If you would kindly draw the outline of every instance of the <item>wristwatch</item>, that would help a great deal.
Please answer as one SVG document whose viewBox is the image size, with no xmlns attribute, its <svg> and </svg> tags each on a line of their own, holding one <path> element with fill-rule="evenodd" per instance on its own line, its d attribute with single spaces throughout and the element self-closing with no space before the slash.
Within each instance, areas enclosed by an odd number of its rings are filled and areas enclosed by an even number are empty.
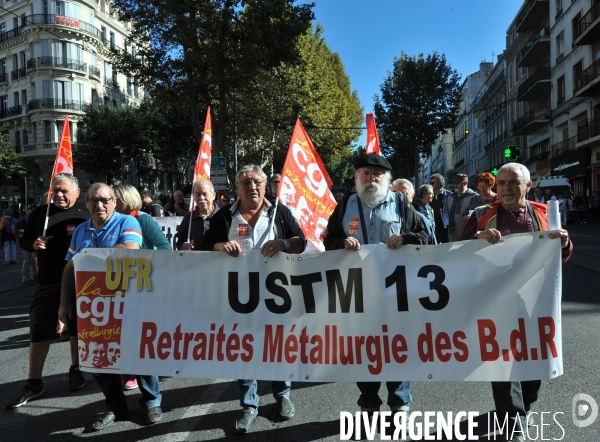
<svg viewBox="0 0 600 442">
<path fill-rule="evenodd" d="M 289 241 L 285 239 L 282 239 L 282 241 L 284 245 L 284 250 L 287 251 L 289 249 L 290 245 Z"/>
</svg>

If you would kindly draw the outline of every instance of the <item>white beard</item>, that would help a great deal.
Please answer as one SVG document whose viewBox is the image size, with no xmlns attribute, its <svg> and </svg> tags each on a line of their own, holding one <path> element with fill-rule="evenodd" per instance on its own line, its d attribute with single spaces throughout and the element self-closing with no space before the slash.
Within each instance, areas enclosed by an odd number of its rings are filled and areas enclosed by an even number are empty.
<svg viewBox="0 0 600 442">
<path fill-rule="evenodd" d="M 374 207 L 383 201 L 387 194 L 389 187 L 389 180 L 387 177 L 378 182 L 371 182 L 362 184 L 357 177 L 356 183 L 357 193 L 362 202 L 370 207 Z"/>
</svg>

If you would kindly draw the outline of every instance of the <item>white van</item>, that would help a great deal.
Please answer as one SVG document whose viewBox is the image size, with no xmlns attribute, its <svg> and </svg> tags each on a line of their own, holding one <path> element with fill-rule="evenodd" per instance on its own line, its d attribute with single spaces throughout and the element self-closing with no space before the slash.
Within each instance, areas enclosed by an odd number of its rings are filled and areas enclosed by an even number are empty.
<svg viewBox="0 0 600 442">
<path fill-rule="evenodd" d="M 534 189 L 537 187 L 541 188 L 543 193 L 548 188 L 551 190 L 552 194 L 558 197 L 558 194 L 562 192 L 568 200 L 573 198 L 571 185 L 570 184 L 569 179 L 564 176 L 543 176 L 545 177 L 540 177 L 534 181 L 531 187 L 528 197 L 529 201 L 534 199 Z"/>
</svg>

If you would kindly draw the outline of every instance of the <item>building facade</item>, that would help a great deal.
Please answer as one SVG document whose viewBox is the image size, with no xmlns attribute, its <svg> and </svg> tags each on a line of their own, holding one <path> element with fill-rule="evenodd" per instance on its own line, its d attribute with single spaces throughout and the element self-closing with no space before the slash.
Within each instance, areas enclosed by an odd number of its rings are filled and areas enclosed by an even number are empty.
<svg viewBox="0 0 600 442">
<path fill-rule="evenodd" d="M 109 60 L 111 48 L 126 48 L 124 40 L 132 25 L 120 22 L 110 3 L 104 0 L 82 0 L 60 1 L 38 0 L 4 0 L 0 16 L 0 129 L 9 139 L 17 151 L 24 156 L 27 178 L 17 191 L 23 203 L 26 193 L 29 200 L 41 195 L 47 190 L 66 114 L 68 114 L 73 148 L 75 173 L 85 191 L 94 173 L 85 173 L 77 168 L 77 134 L 85 105 L 92 103 L 132 104 L 143 98 L 143 91 L 130 80 L 115 70 Z M 127 47 L 128 52 L 135 54 L 136 47 Z"/>
</svg>

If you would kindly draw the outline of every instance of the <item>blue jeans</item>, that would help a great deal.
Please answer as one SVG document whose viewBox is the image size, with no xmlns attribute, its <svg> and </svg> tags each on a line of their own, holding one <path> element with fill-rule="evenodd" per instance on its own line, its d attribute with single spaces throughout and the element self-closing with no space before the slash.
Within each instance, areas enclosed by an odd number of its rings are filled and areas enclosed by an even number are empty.
<svg viewBox="0 0 600 442">
<path fill-rule="evenodd" d="M 378 394 L 380 388 L 381 382 L 357 382 L 357 385 L 361 393 L 357 403 L 362 409 L 373 411 L 378 410 L 382 402 Z M 404 382 L 386 382 L 388 393 L 387 405 L 393 409 L 398 408 L 404 405 L 409 405 L 412 401 L 412 397 L 410 393 L 410 384 L 409 380 Z"/>
<path fill-rule="evenodd" d="M 121 381 L 121 375 L 117 374 L 109 374 L 93 373 L 94 377 L 101 389 L 105 397 L 106 410 L 111 411 L 116 414 L 124 414 L 128 412 L 128 408 Z M 146 375 L 135 375 L 141 393 L 141 397 L 139 403 L 142 409 L 146 410 L 153 407 L 160 406 L 162 397 L 160 392 L 160 388 L 158 376 Z"/>
<path fill-rule="evenodd" d="M 245 408 L 252 408 L 257 409 L 258 407 L 260 398 L 257 392 L 257 380 L 238 380 L 238 384 L 240 392 L 240 405 Z M 291 381 L 272 381 L 271 383 L 273 395 L 275 399 L 282 397 L 289 397 L 291 386 Z"/>
<path fill-rule="evenodd" d="M 37 270 L 35 266 L 34 258 L 33 257 L 33 253 L 23 250 L 24 260 L 22 266 L 22 281 L 35 281 L 37 278 Z"/>
</svg>

